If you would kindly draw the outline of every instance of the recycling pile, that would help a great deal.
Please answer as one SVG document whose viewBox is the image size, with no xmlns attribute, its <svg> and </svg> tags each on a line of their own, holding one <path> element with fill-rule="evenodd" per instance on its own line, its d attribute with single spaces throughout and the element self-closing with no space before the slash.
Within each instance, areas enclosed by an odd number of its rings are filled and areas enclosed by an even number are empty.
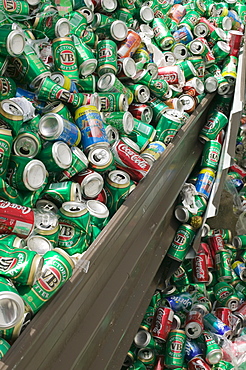
<svg viewBox="0 0 246 370">
<path fill-rule="evenodd" d="M 140 1 L 73 1 L 69 6 L 73 9 L 62 16 L 61 7 L 50 2 L 11 0 L 1 3 L 0 22 L 0 224 L 0 277 L 1 281 L 0 304 L 4 313 L 0 315 L 1 353 L 5 354 L 32 317 L 57 291 L 70 277 L 77 262 L 133 189 L 147 174 L 152 166 L 207 93 L 217 92 L 223 108 L 232 97 L 237 74 L 238 55 L 244 30 L 245 5 L 240 3 L 216 3 L 199 1 L 174 4 L 170 1 L 152 1 L 144 3 Z M 228 110 L 217 113 L 215 108 L 214 117 L 209 116 L 201 135 L 202 141 L 222 143 L 222 138 L 218 138 L 228 121 Z M 191 231 L 199 226 L 199 220 L 187 229 Z M 204 162 L 202 168 L 210 167 Z"/>
</svg>

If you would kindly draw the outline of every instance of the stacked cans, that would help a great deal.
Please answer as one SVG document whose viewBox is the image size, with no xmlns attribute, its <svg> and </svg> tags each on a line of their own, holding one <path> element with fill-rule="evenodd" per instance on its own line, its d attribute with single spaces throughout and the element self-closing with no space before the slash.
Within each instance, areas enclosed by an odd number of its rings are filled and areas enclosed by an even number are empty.
<svg viewBox="0 0 246 370">
<path fill-rule="evenodd" d="M 202 241 L 194 259 L 186 259 L 172 276 L 167 284 L 160 283 L 148 307 L 138 332 L 135 336 L 131 347 L 126 357 L 123 368 L 138 369 L 186 369 L 190 370 L 197 369 L 205 370 L 214 369 L 233 369 L 242 364 L 241 349 L 236 349 L 243 344 L 246 320 L 246 284 L 246 273 L 244 249 L 245 245 L 245 235 L 232 238 L 230 230 L 226 229 L 216 230 L 212 229 Z"/>
</svg>

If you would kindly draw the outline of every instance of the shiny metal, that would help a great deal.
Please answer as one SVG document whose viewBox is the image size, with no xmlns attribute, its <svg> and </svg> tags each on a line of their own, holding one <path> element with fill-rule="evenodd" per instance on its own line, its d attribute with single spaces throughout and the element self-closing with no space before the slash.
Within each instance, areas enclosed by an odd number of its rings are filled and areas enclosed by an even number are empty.
<svg viewBox="0 0 246 370">
<path fill-rule="evenodd" d="M 68 145 L 65 143 L 58 141 L 53 144 L 52 151 L 53 157 L 55 161 L 59 167 L 64 169 L 68 168 L 71 165 L 72 161 L 72 156 L 71 151 Z"/>
<path fill-rule="evenodd" d="M 27 240 L 27 247 L 28 249 L 36 252 L 41 255 L 43 255 L 50 250 L 54 248 L 53 247 L 51 243 L 48 239 L 43 236 L 39 235 L 31 235 Z"/>
<path fill-rule="evenodd" d="M 25 46 L 25 42 L 24 33 L 18 30 L 14 30 L 10 32 L 7 38 L 7 43 L 6 47 L 10 56 L 16 56 L 22 54 L 23 51 Z"/>
<path fill-rule="evenodd" d="M 26 165 L 24 170 L 23 173 L 23 181 L 25 185 L 30 191 L 34 191 L 38 189 L 43 185 L 46 178 L 47 172 L 45 166 L 41 161 L 34 159 L 33 159 Z"/>
<path fill-rule="evenodd" d="M 105 218 L 109 216 L 109 211 L 106 205 L 103 203 L 99 201 L 95 200 L 89 200 L 86 202 L 86 206 L 90 214 L 98 218 Z"/>
</svg>

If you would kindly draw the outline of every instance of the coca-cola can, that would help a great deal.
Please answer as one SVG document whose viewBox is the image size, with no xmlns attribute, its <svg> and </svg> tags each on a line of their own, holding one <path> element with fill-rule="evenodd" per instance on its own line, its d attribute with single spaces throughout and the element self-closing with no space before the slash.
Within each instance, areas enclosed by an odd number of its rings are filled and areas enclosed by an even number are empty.
<svg viewBox="0 0 246 370">
<path fill-rule="evenodd" d="M 193 359 L 189 361 L 188 366 L 188 370 L 211 370 L 211 367 L 200 357 L 194 357 Z"/>
<path fill-rule="evenodd" d="M 218 307 L 217 309 L 216 307 L 215 314 L 217 318 L 218 318 L 224 323 L 228 326 L 232 328 L 232 310 L 227 307 Z"/>
<path fill-rule="evenodd" d="M 146 176 L 151 167 L 149 163 L 136 152 L 121 140 L 117 140 L 113 145 L 111 149 L 113 153 L 115 161 L 117 168 L 121 169 L 129 174 L 133 181 L 139 181 Z"/>
<path fill-rule="evenodd" d="M 209 277 L 208 270 L 206 254 L 204 253 L 198 253 L 193 260 L 193 277 L 195 282 L 201 283 L 205 283 L 209 281 Z"/>
<path fill-rule="evenodd" d="M 213 269 L 215 267 L 214 262 L 214 260 L 212 256 L 210 248 L 208 244 L 203 242 L 202 244 L 201 242 L 198 251 L 198 253 L 205 253 L 206 257 L 206 262 L 208 270 L 209 269 Z"/>
<path fill-rule="evenodd" d="M 167 338 L 172 326 L 173 316 L 174 316 L 174 312 L 171 308 L 162 306 L 161 306 L 157 308 L 154 316 L 153 319 L 150 331 L 151 331 L 152 336 L 157 340 L 161 342 L 165 342 Z"/>
<path fill-rule="evenodd" d="M 3 200 L 0 200 L 0 234 L 14 234 L 19 236 L 19 237 L 24 239 L 28 237 L 32 231 L 34 227 L 34 216 L 35 218 L 34 212 L 31 208 L 20 205 Z"/>
<path fill-rule="evenodd" d="M 210 248 L 211 253 L 213 258 L 215 258 L 215 256 L 216 252 L 222 249 L 224 249 L 224 242 L 222 237 L 221 234 L 216 234 L 218 235 L 210 236 L 208 239 L 208 241 Z"/>
<path fill-rule="evenodd" d="M 135 118 L 145 123 L 149 124 L 151 121 L 153 117 L 153 111 L 151 107 L 145 104 L 132 104 L 129 106 L 129 110 L 130 112 L 134 117 Z"/>
<path fill-rule="evenodd" d="M 232 56 L 238 57 L 239 52 L 242 38 L 243 37 L 243 33 L 239 31 L 233 30 L 231 31 L 229 31 L 229 39 L 230 53 L 228 53 Z"/>
<path fill-rule="evenodd" d="M 185 81 L 184 75 L 179 65 L 174 65 L 170 66 L 158 67 L 158 78 L 161 78 L 167 81 L 169 85 L 184 85 Z"/>
<path fill-rule="evenodd" d="M 188 337 L 192 339 L 194 339 L 198 338 L 201 334 L 204 328 L 202 316 L 201 312 L 200 312 L 196 310 L 193 310 L 189 312 L 186 318 L 185 327 L 185 332 Z"/>
</svg>

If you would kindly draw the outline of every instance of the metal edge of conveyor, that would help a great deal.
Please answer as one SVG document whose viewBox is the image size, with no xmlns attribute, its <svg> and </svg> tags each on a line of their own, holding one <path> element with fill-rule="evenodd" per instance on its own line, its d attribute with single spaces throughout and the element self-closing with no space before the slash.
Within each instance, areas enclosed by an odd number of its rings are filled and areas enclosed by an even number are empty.
<svg viewBox="0 0 246 370">
<path fill-rule="evenodd" d="M 202 151 L 202 146 L 197 139 L 199 133 L 205 122 L 206 112 L 214 94 L 206 96 L 187 123 L 180 131 L 163 155 L 154 165 L 150 174 L 135 189 L 82 258 L 90 262 L 89 269 L 86 274 L 78 269 L 55 297 L 37 314 L 0 363 L 0 369 L 36 369 L 93 369 L 116 369 L 120 367 L 132 338 L 141 320 L 156 285 L 155 276 L 177 229 L 177 223 L 172 218 L 172 206 L 184 182 L 197 161 Z"/>
<path fill-rule="evenodd" d="M 217 173 L 215 181 L 204 217 L 203 218 L 203 223 L 201 228 L 197 234 L 192 247 L 194 251 L 198 250 L 201 241 L 202 229 L 208 218 L 216 216 L 219 207 L 221 196 L 228 171 L 231 164 L 231 158 L 234 156 L 235 152 L 236 141 L 242 113 L 243 105 L 245 101 L 246 68 L 246 32 L 244 38 L 244 44 L 241 48 L 238 60 L 237 76 L 234 93 L 233 101 L 229 118 L 226 134 L 223 145 Z"/>
</svg>

